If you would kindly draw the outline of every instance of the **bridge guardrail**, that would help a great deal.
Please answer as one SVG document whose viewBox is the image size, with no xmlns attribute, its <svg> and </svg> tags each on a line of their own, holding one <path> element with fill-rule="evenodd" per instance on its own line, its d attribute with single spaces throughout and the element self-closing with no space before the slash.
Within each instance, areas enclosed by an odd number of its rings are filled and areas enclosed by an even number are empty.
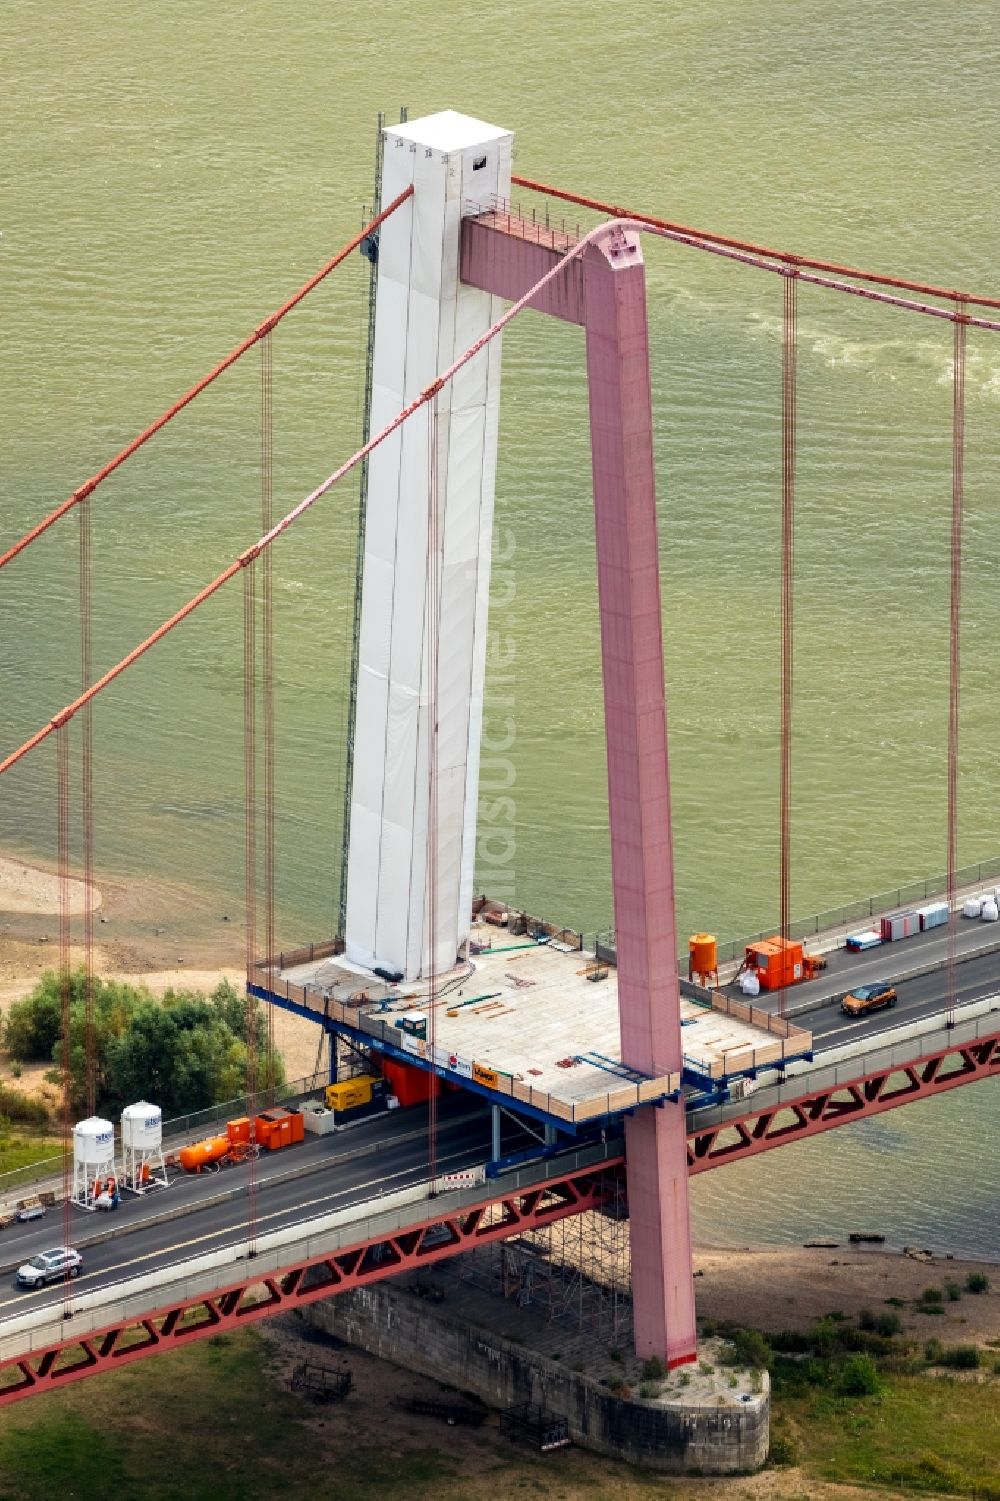
<svg viewBox="0 0 1000 1501">
<path fill-rule="evenodd" d="M 688 1130 L 699 1131 L 735 1118 L 782 1106 L 800 1098 L 806 1093 L 811 1095 L 829 1088 L 838 1088 L 865 1076 L 901 1069 L 915 1062 L 917 1058 L 998 1035 L 1000 1027 L 996 1011 L 990 1011 L 956 1023 L 952 1028 L 943 1027 L 912 1034 L 881 1047 L 851 1054 L 825 1065 L 813 1065 L 797 1073 L 793 1063 L 784 1082 L 766 1085 L 757 1090 L 750 1101 L 744 1099 L 687 1111 Z"/>
<path fill-rule="evenodd" d="M 482 1186 L 436 1195 L 432 1202 L 425 1182 L 356 1204 L 315 1219 L 278 1229 L 258 1239 L 252 1270 L 261 1277 L 279 1273 L 291 1261 L 310 1260 L 331 1254 L 343 1246 L 377 1240 L 408 1228 L 413 1222 L 412 1203 L 433 1202 L 435 1214 L 493 1201 L 604 1162 L 615 1162 L 623 1153 L 620 1139 L 561 1154 L 557 1157 L 517 1168 L 495 1180 L 487 1194 Z M 199 1297 L 220 1289 L 220 1272 L 247 1264 L 245 1241 L 233 1245 L 74 1296 L 75 1311 L 66 1318 L 63 1300 L 0 1320 L 0 1360 L 13 1359 L 150 1313 L 149 1291 L 155 1288 L 160 1296 L 152 1306 L 153 1310 L 176 1297 Z"/>
<path fill-rule="evenodd" d="M 948 886 L 947 874 L 939 874 L 905 883 L 895 888 L 793 921 L 789 924 L 789 938 L 805 939 L 822 932 L 869 919 L 881 913 L 914 905 L 946 893 Z M 993 880 L 1000 884 L 1000 855 L 964 867 L 955 873 L 955 888 L 972 886 Z M 765 940 L 776 932 L 776 923 L 745 937 L 719 942 L 717 950 L 719 964 L 723 964 L 742 957 L 748 944 Z M 595 949 L 598 957 L 614 964 L 616 958 L 615 931 L 613 927 L 599 931 L 595 938 Z M 689 956 L 685 952 L 678 955 L 678 971 L 686 976 Z"/>
</svg>

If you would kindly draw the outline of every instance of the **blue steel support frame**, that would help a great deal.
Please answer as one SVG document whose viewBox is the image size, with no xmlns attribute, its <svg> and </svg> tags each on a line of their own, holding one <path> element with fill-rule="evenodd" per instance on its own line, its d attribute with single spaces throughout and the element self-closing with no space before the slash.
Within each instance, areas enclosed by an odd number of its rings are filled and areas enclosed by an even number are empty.
<svg viewBox="0 0 1000 1501">
<path fill-rule="evenodd" d="M 499 1094 L 473 1080 L 437 1067 L 425 1059 L 410 1053 L 349 1024 L 322 1015 L 273 992 L 266 987 L 254 984 L 247 986 L 248 992 L 266 1003 L 271 1004 L 323 1027 L 328 1032 L 344 1036 L 347 1040 L 370 1051 L 383 1053 L 394 1061 L 434 1074 L 446 1082 L 460 1085 L 463 1089 L 480 1095 L 491 1103 L 535 1120 L 556 1133 L 574 1137 L 588 1137 L 596 1130 L 606 1128 L 632 1110 L 620 1112 L 616 1115 L 590 1118 L 580 1124 L 557 1117 L 520 1100 L 514 1101 L 506 1094 Z M 663 1098 L 674 1100 L 681 1098 L 679 1091 Z M 648 1103 L 660 1104 L 659 1100 Z"/>
</svg>

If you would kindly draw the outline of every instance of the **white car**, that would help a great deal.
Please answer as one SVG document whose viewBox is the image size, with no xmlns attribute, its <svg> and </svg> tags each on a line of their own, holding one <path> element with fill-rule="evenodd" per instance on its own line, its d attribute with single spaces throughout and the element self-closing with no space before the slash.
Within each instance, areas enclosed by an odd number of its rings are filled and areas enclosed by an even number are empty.
<svg viewBox="0 0 1000 1501">
<path fill-rule="evenodd" d="M 65 1276 L 76 1277 L 80 1274 L 82 1263 L 82 1255 L 71 1247 L 59 1247 L 38 1254 L 19 1267 L 16 1274 L 17 1283 L 22 1287 L 36 1288 L 53 1281 L 62 1280 Z"/>
</svg>

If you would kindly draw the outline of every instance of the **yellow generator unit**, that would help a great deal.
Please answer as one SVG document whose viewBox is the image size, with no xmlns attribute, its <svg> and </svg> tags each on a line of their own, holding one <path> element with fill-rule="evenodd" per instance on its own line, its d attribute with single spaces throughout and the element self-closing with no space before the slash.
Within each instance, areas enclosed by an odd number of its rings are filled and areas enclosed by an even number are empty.
<svg viewBox="0 0 1000 1501">
<path fill-rule="evenodd" d="M 375 1076 L 362 1074 L 340 1082 L 328 1085 L 325 1091 L 325 1102 L 328 1109 L 341 1112 L 357 1109 L 371 1104 L 376 1085 L 382 1085 L 383 1081 Z"/>
</svg>

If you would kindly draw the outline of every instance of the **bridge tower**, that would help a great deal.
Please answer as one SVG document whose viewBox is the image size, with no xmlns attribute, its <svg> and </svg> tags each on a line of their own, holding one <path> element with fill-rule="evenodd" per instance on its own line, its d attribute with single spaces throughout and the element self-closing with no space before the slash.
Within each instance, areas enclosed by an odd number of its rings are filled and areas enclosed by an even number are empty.
<svg viewBox="0 0 1000 1501">
<path fill-rule="evenodd" d="M 438 620 L 427 621 L 429 425 L 418 416 L 372 455 L 363 582 L 358 704 L 347 891 L 346 957 L 368 967 L 378 964 L 412 977 L 453 967 L 470 925 L 499 398 L 499 339 L 495 339 L 438 397 L 439 554 Z M 680 1069 L 682 1063 L 659 570 L 644 265 L 638 237 L 609 227 L 547 287 L 534 306 L 586 330 L 622 1055 L 624 1063 L 652 1077 Z M 509 195 L 512 135 L 450 111 L 385 130 L 384 193 L 390 199 L 412 182 L 415 194 L 383 229 L 379 253 L 372 427 L 390 418 L 495 321 L 505 299 L 520 298 L 567 253 L 565 237 L 540 235 L 495 205 Z M 637 1110 L 626 1122 L 636 1352 L 677 1365 L 696 1357 L 684 1105 L 670 1102 Z M 427 642 L 440 640 L 436 806 L 439 856 L 436 903 L 426 902 L 430 789 L 427 760 L 430 669 Z M 426 931 L 429 906 L 436 910 L 435 932 Z"/>
<path fill-rule="evenodd" d="M 431 428 L 423 413 L 411 420 L 371 454 L 363 573 L 345 934 L 347 958 L 368 967 L 379 965 L 411 979 L 452 968 L 470 930 L 499 405 L 500 339 L 440 391 L 436 404 L 436 460 L 439 516 L 437 556 L 431 561 L 428 498 Z M 412 183 L 415 193 L 382 227 L 379 240 L 371 431 L 377 431 L 486 330 L 502 310 L 499 299 L 459 281 L 460 218 L 510 192 L 512 134 L 448 110 L 384 132 L 383 201 L 390 201 Z M 437 805 L 436 901 L 427 903 L 429 809 Z M 428 718 L 434 696 L 437 714 L 436 786 L 430 782 Z M 428 622 L 428 579 L 432 562 L 437 572 L 438 620 Z"/>
</svg>

